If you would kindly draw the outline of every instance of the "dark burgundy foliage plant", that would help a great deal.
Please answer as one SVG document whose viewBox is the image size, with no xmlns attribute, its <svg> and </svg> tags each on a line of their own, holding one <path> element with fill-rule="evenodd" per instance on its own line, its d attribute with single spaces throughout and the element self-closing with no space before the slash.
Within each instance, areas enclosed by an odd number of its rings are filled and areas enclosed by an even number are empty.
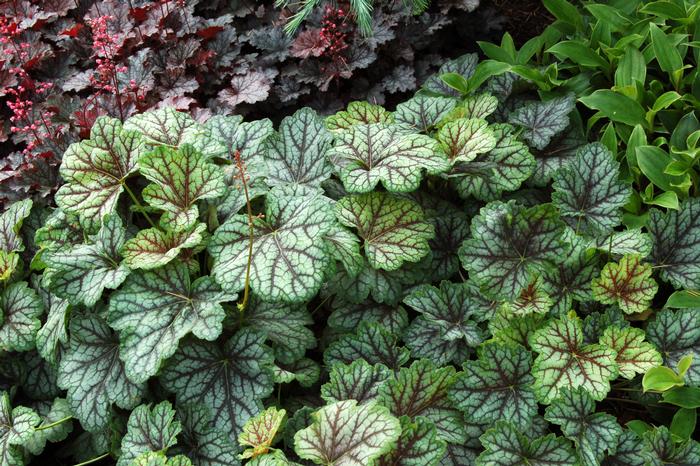
<svg viewBox="0 0 700 466">
<path fill-rule="evenodd" d="M 373 30 L 371 36 L 361 34 L 346 2 L 322 2 L 292 37 L 285 33 L 284 24 L 295 12 L 292 5 L 279 10 L 272 1 L 126 0 L 10 0 L 0 5 L 0 119 L 1 164 L 0 169 L 0 204 L 30 196 L 39 201 L 51 195 L 60 180 L 57 171 L 62 153 L 70 143 L 86 138 L 96 118 L 105 114 L 123 120 L 135 113 L 166 106 L 189 111 L 201 119 L 214 114 L 243 114 L 254 118 L 269 117 L 278 120 L 300 106 L 310 106 L 323 113 L 331 113 L 360 98 L 391 107 L 417 88 L 444 60 L 460 55 L 475 37 L 488 38 L 491 29 L 498 29 L 499 22 L 486 7 L 475 11 L 479 0 L 435 0 L 427 11 L 417 16 L 401 1 L 376 2 L 373 14 Z"/>
</svg>

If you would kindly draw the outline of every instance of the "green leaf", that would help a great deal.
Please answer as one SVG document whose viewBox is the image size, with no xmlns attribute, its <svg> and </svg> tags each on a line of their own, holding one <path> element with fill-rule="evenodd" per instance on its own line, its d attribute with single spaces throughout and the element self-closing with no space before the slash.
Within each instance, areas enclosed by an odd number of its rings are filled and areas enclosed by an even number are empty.
<svg viewBox="0 0 700 466">
<path fill-rule="evenodd" d="M 446 443 L 438 438 L 435 426 L 429 421 L 423 418 L 418 417 L 414 423 L 406 416 L 400 418 L 401 426 L 401 434 L 394 448 L 389 453 L 382 457 L 378 463 L 379 466 L 436 466 L 446 452 Z"/>
<path fill-rule="evenodd" d="M 427 79 L 423 86 L 426 90 L 436 94 L 456 97 L 460 94 L 447 85 L 442 81 L 441 76 L 449 73 L 453 73 L 461 76 L 466 79 L 471 78 L 476 70 L 479 59 L 475 52 L 470 54 L 466 54 L 456 59 L 448 61 L 442 65 L 437 73 Z"/>
<path fill-rule="evenodd" d="M 451 443 L 463 443 L 466 439 L 466 433 L 462 414 L 448 398 L 448 393 L 456 379 L 455 369 L 450 366 L 438 367 L 429 360 L 423 359 L 413 362 L 410 367 L 400 368 L 396 376 L 381 387 L 378 398 L 379 403 L 389 408 L 396 417 L 408 416 L 413 419 L 421 416 L 431 421 L 435 424 L 439 438 Z"/>
<path fill-rule="evenodd" d="M 397 347 L 397 338 L 379 324 L 364 322 L 358 327 L 356 334 L 344 335 L 329 345 L 324 353 L 324 362 L 328 367 L 338 363 L 347 364 L 361 358 L 372 364 L 382 364 L 393 369 L 397 369 L 409 360 L 410 353 L 405 347 Z"/>
<path fill-rule="evenodd" d="M 332 167 L 326 155 L 332 141 L 331 135 L 325 128 L 322 120 L 311 108 L 304 108 L 283 119 L 278 133 L 274 133 L 267 139 L 265 146 L 267 150 L 265 156 L 269 172 L 267 180 L 270 185 L 301 184 L 318 189 L 322 183 L 332 175 Z"/>
<path fill-rule="evenodd" d="M 9 394 L 3 390 L 0 394 L 0 463 L 3 466 L 24 466 L 24 458 L 22 447 L 31 438 L 34 433 L 34 428 L 40 421 L 40 416 L 30 409 L 22 406 L 13 408 L 11 407 Z"/>
<path fill-rule="evenodd" d="M 199 403 L 207 407 L 213 415 L 213 424 L 219 429 L 229 434 L 231 439 L 235 439 L 242 429 L 247 420 L 262 410 L 261 400 L 271 394 L 273 388 L 272 381 L 272 356 L 268 348 L 263 345 L 263 336 L 246 328 L 239 331 L 222 345 L 202 341 L 190 340 L 183 344 L 169 361 L 159 378 L 166 389 L 176 394 L 178 404 Z"/>
<path fill-rule="evenodd" d="M 470 299 L 470 290 L 467 284 L 458 284 L 442 281 L 439 288 L 426 284 L 415 287 L 403 302 L 419 313 L 419 317 L 414 320 L 404 336 L 404 340 L 411 351 L 414 358 L 429 358 L 439 366 L 450 362 L 459 363 L 463 361 L 468 353 L 468 347 L 476 347 L 483 341 L 485 336 L 477 324 L 488 318 Z"/>
<path fill-rule="evenodd" d="M 663 71 L 670 73 L 683 68 L 683 59 L 673 43 L 668 37 L 657 25 L 650 21 L 649 28 L 651 42 L 654 52 L 655 57 Z"/>
<path fill-rule="evenodd" d="M 163 452 L 146 452 L 141 454 L 130 463 L 129 466 L 192 466 L 192 462 L 187 457 L 180 455 L 168 458 Z"/>
<path fill-rule="evenodd" d="M 122 288 L 111 296 L 109 306 L 109 324 L 120 333 L 121 349 L 120 357 L 124 360 L 127 376 L 134 382 L 143 382 L 157 373 L 161 363 L 176 351 L 179 340 L 191 332 L 200 339 L 213 340 L 219 336 L 225 313 L 220 303 L 224 301 L 230 301 L 235 298 L 223 292 L 209 276 L 202 277 L 192 282 L 185 264 L 176 262 L 152 271 L 139 271 L 132 273 Z"/>
<path fill-rule="evenodd" d="M 546 52 L 555 54 L 558 57 L 567 58 L 573 62 L 584 67 L 588 67 L 608 69 L 609 65 L 606 60 L 587 45 L 581 41 L 573 40 L 564 40 L 549 48 Z"/>
<path fill-rule="evenodd" d="M 180 231 L 188 229 L 196 223 L 199 213 L 196 202 L 201 199 L 213 199 L 224 195 L 226 190 L 223 171 L 209 161 L 191 145 L 187 144 L 177 149 L 160 146 L 142 156 L 139 160 L 140 173 L 152 182 L 143 191 L 142 195 L 145 201 L 153 207 L 160 209 L 164 211 L 161 224 L 174 231 Z"/>
<path fill-rule="evenodd" d="M 245 449 L 239 457 L 243 459 L 256 457 L 268 453 L 277 433 L 283 424 L 286 414 L 284 409 L 279 410 L 274 407 L 270 407 L 248 420 L 243 427 L 242 431 L 238 436 L 238 443 Z"/>
<path fill-rule="evenodd" d="M 347 110 L 338 112 L 326 118 L 325 125 L 329 130 L 339 132 L 348 130 L 357 125 L 377 123 L 390 124 L 394 121 L 392 114 L 379 105 L 375 105 L 365 101 L 356 101 L 348 103 Z"/>
<path fill-rule="evenodd" d="M 393 373 L 383 364 L 370 365 L 363 359 L 358 359 L 348 364 L 336 364 L 331 367 L 328 382 L 321 386 L 321 397 L 328 403 L 352 399 L 362 403 L 376 398 L 381 388 Z"/>
<path fill-rule="evenodd" d="M 328 199 L 318 194 L 299 196 L 293 196 L 283 189 L 273 189 L 267 197 L 264 218 L 255 218 L 253 222 L 253 245 L 251 258 L 250 288 L 261 298 L 269 301 L 300 302 L 308 300 L 317 293 L 324 279 L 324 274 L 330 263 L 330 258 L 322 239 L 335 225 L 331 203 Z M 212 275 L 227 290 L 236 291 L 243 290 L 248 263 L 250 234 L 247 215 L 233 215 L 215 231 L 208 248 L 214 260 Z"/>
<path fill-rule="evenodd" d="M 595 413 L 595 403 L 590 394 L 580 387 L 576 389 L 564 389 L 560 391 L 560 396 L 547 407 L 544 417 L 550 422 L 560 426 L 563 433 L 566 437 L 574 441 L 583 465 L 597 466 L 603 458 L 606 451 L 613 454 L 618 444 L 618 440 L 622 434 L 622 429 L 614 416 L 604 413 Z"/>
<path fill-rule="evenodd" d="M 695 308 L 700 307 L 700 293 L 694 290 L 674 291 L 669 297 L 664 307 L 673 308 Z"/>
<path fill-rule="evenodd" d="M 521 135 L 532 147 L 542 150 L 549 144 L 553 137 L 565 130 L 569 124 L 569 114 L 575 109 L 575 102 L 573 94 L 544 101 L 535 101 L 526 103 L 511 113 L 508 118 L 508 123 L 524 128 Z"/>
<path fill-rule="evenodd" d="M 121 251 L 124 258 L 124 263 L 131 269 L 154 269 L 165 265 L 177 257 L 181 250 L 188 248 L 195 248 L 203 242 L 206 229 L 206 224 L 198 223 L 192 229 L 177 231 L 165 231 L 155 228 L 140 230 L 135 237 L 127 241 Z"/>
<path fill-rule="evenodd" d="M 572 230 L 568 230 L 566 235 L 571 244 L 571 251 L 553 267 L 544 270 L 542 277 L 544 289 L 554 303 L 553 313 L 560 315 L 572 309 L 574 301 L 585 302 L 591 300 L 591 282 L 599 273 L 598 256 L 590 252 L 588 248 L 588 243 L 583 237 L 575 235 Z"/>
<path fill-rule="evenodd" d="M 304 306 L 264 302 L 256 298 L 252 298 L 243 316 L 245 325 L 266 336 L 268 340 L 272 341 L 276 360 L 285 363 L 290 364 L 302 358 L 307 350 L 315 347 L 317 342 L 314 333 L 306 326 L 313 325 L 313 320 Z"/>
<path fill-rule="evenodd" d="M 464 411 L 468 422 L 489 425 L 501 419 L 507 419 L 518 429 L 526 429 L 537 412 L 537 402 L 531 386 L 535 379 L 530 375 L 532 360 L 530 352 L 520 346 L 508 346 L 495 343 L 482 345 L 478 351 L 478 360 L 467 360 L 463 366 L 463 372 L 459 374 L 455 383 L 449 391 L 449 395 L 458 408 Z"/>
<path fill-rule="evenodd" d="M 389 414 L 387 409 L 371 402 L 360 405 L 354 400 L 347 400 L 324 406 L 312 415 L 313 421 L 312 425 L 297 432 L 294 437 L 295 451 L 300 457 L 325 466 L 375 466 L 377 458 L 391 450 L 401 433 L 400 421 Z"/>
<path fill-rule="evenodd" d="M 28 351 L 34 348 L 36 335 L 41 325 L 39 318 L 44 311 L 41 300 L 34 290 L 30 288 L 26 282 L 17 282 L 7 286 L 0 295 L 0 313 L 4 318 L 0 320 L 0 351 Z"/>
<path fill-rule="evenodd" d="M 177 442 L 176 438 L 181 430 L 181 423 L 175 419 L 176 414 L 169 401 L 164 401 L 154 406 L 150 404 L 138 406 L 131 412 L 127 426 L 127 431 L 121 442 L 121 454 L 116 466 L 129 466 L 131 462 L 142 454 L 148 452 L 165 452 Z"/>
<path fill-rule="evenodd" d="M 497 142 L 493 133 L 486 120 L 479 118 L 460 118 L 455 120 L 447 122 L 439 131 L 436 136 L 442 150 L 446 153 L 452 164 L 460 162 L 469 162 L 475 159 L 479 155 L 490 151 L 495 148 Z"/>
<path fill-rule="evenodd" d="M 330 250 L 331 255 L 338 261 L 341 262 L 348 275 L 356 277 L 365 265 L 364 260 L 360 252 L 360 241 L 355 234 L 342 226 L 336 224 L 324 238 Z"/>
<path fill-rule="evenodd" d="M 629 379 L 633 379 L 636 374 L 642 374 L 651 368 L 662 365 L 662 360 L 661 356 L 654 346 L 645 341 L 645 332 L 641 329 L 631 327 L 621 328 L 614 326 L 610 326 L 605 330 L 603 335 L 600 339 L 600 344 L 604 345 L 614 350 L 617 354 L 616 359 L 619 369 L 620 376 Z"/>
<path fill-rule="evenodd" d="M 562 238 L 564 227 L 552 205 L 544 204 L 528 208 L 520 206 L 513 201 L 506 203 L 495 201 L 482 208 L 479 215 L 473 219 L 471 227 L 472 237 L 464 242 L 459 252 L 462 265 L 470 272 L 470 276 L 482 287 L 488 296 L 515 299 L 531 282 L 535 275 L 547 269 L 554 260 L 558 260 L 564 253 Z"/>
<path fill-rule="evenodd" d="M 268 119 L 246 122 L 242 121 L 243 117 L 239 115 L 224 116 L 216 115 L 207 120 L 202 127 L 203 133 L 188 142 L 208 158 L 219 158 L 233 161 L 237 150 L 249 170 L 253 168 L 253 165 L 258 166 L 265 152 L 264 141 L 274 132 L 272 122 Z"/>
<path fill-rule="evenodd" d="M 429 136 L 412 133 L 405 127 L 397 125 L 369 124 L 362 124 L 336 135 L 336 141 L 334 147 L 328 151 L 328 156 L 332 161 L 347 192 L 368 192 L 373 190 L 380 181 L 389 192 L 409 192 L 417 189 L 423 176 L 424 169 L 429 174 L 437 174 L 445 171 L 450 167 L 446 158 L 437 148 L 437 143 Z"/>
<path fill-rule="evenodd" d="M 579 99 L 583 104 L 592 109 L 600 111 L 606 117 L 613 121 L 623 123 L 631 126 L 640 125 L 646 128 L 648 124 L 645 118 L 647 113 L 638 102 L 624 95 L 620 94 L 608 89 L 599 89 L 588 95 Z"/>
<path fill-rule="evenodd" d="M 73 424 L 70 418 L 73 414 L 66 400 L 62 398 L 56 398 L 51 402 L 36 403 L 35 406 L 41 419 L 40 423 L 35 428 L 34 434 L 22 446 L 33 455 L 37 456 L 42 454 L 46 447 L 47 442 L 55 443 L 60 442 L 66 439 L 73 429 Z"/>
<path fill-rule="evenodd" d="M 528 348 L 530 335 L 543 326 L 546 321 L 544 316 L 540 314 L 532 314 L 521 316 L 514 316 L 502 309 L 489 321 L 489 329 L 492 333 L 492 341 L 509 346 L 519 345 Z"/>
<path fill-rule="evenodd" d="M 688 409 L 695 409 L 700 407 L 700 388 L 696 387 L 687 387 L 675 387 L 663 393 L 662 398 L 663 402 L 670 403 L 677 406 Z"/>
<path fill-rule="evenodd" d="M 172 452 L 183 454 L 189 458 L 194 466 L 238 466 L 239 464 L 237 452 L 238 448 L 226 432 L 213 426 L 210 410 L 203 405 L 190 405 L 178 406 L 178 417 L 181 423 L 182 431 L 179 437 L 177 446 L 173 447 Z"/>
<path fill-rule="evenodd" d="M 476 460 L 476 466 L 508 466 L 537 465 L 578 466 L 579 462 L 569 441 L 553 434 L 531 440 L 526 435 L 522 434 L 511 424 L 505 421 L 497 421 L 495 426 L 479 437 L 485 449 Z"/>
<path fill-rule="evenodd" d="M 47 311 L 47 318 L 43 325 L 36 334 L 36 347 L 38 352 L 46 361 L 55 366 L 58 361 L 61 348 L 68 340 L 67 326 L 70 310 L 70 306 L 67 300 L 61 299 L 51 293 L 42 286 L 40 277 L 35 274 L 32 278 L 32 286 L 42 299 L 44 309 Z"/>
<path fill-rule="evenodd" d="M 674 415 L 670 427 L 670 432 L 675 440 L 681 439 L 683 441 L 689 440 L 695 429 L 697 420 L 696 410 L 692 409 L 680 408 Z"/>
<path fill-rule="evenodd" d="M 666 172 L 666 168 L 672 163 L 673 159 L 668 152 L 658 147 L 649 145 L 642 145 L 635 148 L 636 156 L 636 160 L 639 168 L 642 172 L 651 182 L 662 190 L 668 192 L 673 192 L 682 195 L 686 195 L 690 184 L 688 174 L 680 175 L 673 175 Z"/>
<path fill-rule="evenodd" d="M 529 337 L 533 351 L 539 353 L 533 364 L 532 374 L 535 378 L 534 389 L 541 403 L 549 403 L 559 396 L 561 389 L 578 385 L 591 394 L 595 400 L 602 400 L 610 389 L 609 381 L 614 379 L 618 374 L 615 351 L 601 344 L 584 344 L 581 321 L 577 317 L 565 316 L 560 319 L 553 320 Z"/>
<path fill-rule="evenodd" d="M 274 382 L 279 384 L 284 383 L 289 383 L 296 381 L 303 387 L 308 388 L 315 384 L 319 380 L 321 371 L 319 364 L 312 360 L 307 358 L 303 358 L 291 364 L 278 364 L 273 368 L 274 376 Z"/>
<path fill-rule="evenodd" d="M 700 443 L 694 440 L 691 440 L 677 443 L 673 440 L 670 432 L 664 425 L 644 434 L 644 438 L 645 444 L 643 449 L 643 453 L 647 460 L 647 465 L 655 466 L 676 465 L 687 465 L 700 464 Z"/>
<path fill-rule="evenodd" d="M 132 116 L 124 123 L 124 129 L 141 133 L 145 141 L 152 145 L 159 146 L 167 146 L 176 148 L 184 144 L 190 144 L 197 140 L 198 137 L 204 134 L 204 130 L 188 113 L 180 112 L 173 108 L 167 107 L 150 111 Z"/>
<path fill-rule="evenodd" d="M 96 119 L 91 131 L 90 139 L 71 144 L 63 155 L 60 173 L 65 183 L 57 192 L 55 197 L 56 203 L 60 208 L 79 217 L 83 226 L 90 232 L 97 232 L 104 216 L 114 212 L 126 178 L 137 169 L 137 160 L 145 148 L 140 133 L 124 128 L 119 120 L 104 116 Z"/>
<path fill-rule="evenodd" d="M 359 326 L 361 322 L 374 322 L 378 323 L 394 334 L 400 334 L 408 325 L 409 319 L 406 311 L 402 306 L 377 303 L 372 300 L 366 300 L 359 303 L 351 303 L 339 298 L 333 301 L 333 311 L 329 316 L 327 322 L 328 326 L 334 329 L 346 332 L 352 332 Z"/>
<path fill-rule="evenodd" d="M 336 216 L 341 223 L 347 226 L 356 228 L 360 237 L 364 240 L 364 250 L 371 266 L 376 269 L 397 270 L 405 261 L 417 262 L 429 252 L 428 240 L 434 237 L 434 227 L 424 220 L 423 211 L 416 202 L 387 193 L 373 192 L 343 197 L 336 205 Z"/>
<path fill-rule="evenodd" d="M 646 466 L 645 459 L 642 450 L 642 439 L 633 431 L 624 429 L 618 441 L 615 453 L 605 458 L 603 462 L 604 466 Z"/>
<path fill-rule="evenodd" d="M 691 385 L 700 386 L 700 364 L 696 363 L 700 360 L 700 316 L 696 309 L 682 309 L 675 311 L 666 309 L 657 313 L 655 319 L 650 322 L 646 330 L 648 340 L 656 346 L 663 357 L 665 365 L 674 367 L 686 356 L 691 355 L 696 362 L 691 365 L 686 374 L 685 379 Z"/>
<path fill-rule="evenodd" d="M 456 164 L 448 176 L 462 198 L 473 196 L 480 200 L 488 201 L 498 199 L 504 191 L 513 191 L 518 189 L 523 182 L 529 178 L 535 168 L 535 159 L 524 144 L 517 140 L 511 133 L 512 128 L 508 125 L 497 124 L 490 127 L 496 140 L 495 148 L 485 153 L 479 155 L 469 162 Z"/>
<path fill-rule="evenodd" d="M 617 263 L 609 263 L 604 266 L 600 278 L 592 280 L 592 290 L 594 299 L 605 304 L 617 304 L 627 314 L 642 312 L 649 308 L 652 300 L 658 289 L 658 285 L 652 277 L 652 268 L 650 264 L 642 263 L 639 256 L 631 255 L 626 255 Z"/>
<path fill-rule="evenodd" d="M 577 231 L 593 234 L 606 234 L 621 223 L 622 215 L 621 208 L 626 204 L 631 193 L 629 185 L 619 180 L 619 164 L 610 152 L 602 144 L 596 143 L 582 147 L 570 164 L 562 168 L 554 174 L 552 202 L 559 210 L 563 219 Z"/>
<path fill-rule="evenodd" d="M 394 115 L 396 123 L 410 126 L 414 131 L 426 133 L 448 114 L 457 104 L 455 99 L 443 97 L 434 97 L 417 94 L 412 98 L 397 105 Z"/>
<path fill-rule="evenodd" d="M 497 110 L 499 102 L 497 97 L 487 94 L 479 94 L 467 96 L 451 114 L 452 115 L 458 115 L 462 118 L 479 119 L 484 119 L 493 114 Z"/>
<path fill-rule="evenodd" d="M 683 202 L 678 211 L 672 210 L 663 213 L 656 209 L 651 209 L 648 226 L 649 232 L 653 239 L 653 247 L 650 259 L 659 270 L 661 278 L 671 283 L 674 287 L 682 289 L 700 289 L 700 249 L 698 245 L 700 241 L 700 199 L 690 199 Z"/>
<path fill-rule="evenodd" d="M 44 275 L 48 281 L 50 290 L 58 296 L 67 299 L 71 304 L 91 306 L 99 301 L 105 289 L 114 289 L 120 286 L 130 273 L 128 267 L 121 263 L 120 251 L 126 239 L 126 231 L 120 218 L 115 215 L 106 218 L 98 233 L 91 238 L 91 244 L 79 244 L 48 255 L 44 259 L 48 267 Z"/>
<path fill-rule="evenodd" d="M 19 257 L 16 253 L 24 250 L 20 233 L 23 221 L 29 216 L 33 205 L 32 200 L 27 199 L 11 204 L 0 216 L 0 257 L 2 260 L 0 267 L 0 281 L 4 281 L 10 279 L 19 262 Z"/>
<path fill-rule="evenodd" d="M 653 246 L 652 239 L 648 233 L 644 233 L 639 229 L 626 229 L 626 230 L 612 232 L 608 237 L 599 237 L 592 241 L 591 246 L 610 255 L 638 255 L 643 258 L 650 254 Z"/>
<path fill-rule="evenodd" d="M 111 416 L 111 406 L 115 404 L 123 409 L 131 409 L 137 405 L 145 388 L 142 384 L 136 384 L 127 378 L 123 362 L 119 359 L 120 349 L 120 341 L 100 316 L 92 314 L 73 315 L 70 324 L 70 336 L 69 345 L 61 359 L 58 371 L 58 385 L 68 391 L 67 400 L 75 416 L 86 430 L 95 432 L 108 426 Z"/>
</svg>

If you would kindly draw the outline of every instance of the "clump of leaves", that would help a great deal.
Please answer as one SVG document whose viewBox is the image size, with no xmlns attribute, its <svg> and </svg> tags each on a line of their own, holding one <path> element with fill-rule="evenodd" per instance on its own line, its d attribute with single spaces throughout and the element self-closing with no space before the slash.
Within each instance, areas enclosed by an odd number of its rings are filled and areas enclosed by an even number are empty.
<svg viewBox="0 0 700 466">
<path fill-rule="evenodd" d="M 480 81 L 475 55 L 447 63 L 443 69 L 475 88 L 463 98 L 437 77 L 394 112 L 362 101 L 325 120 L 308 107 L 285 119 L 276 131 L 269 120 L 243 122 L 240 117 L 215 116 L 201 121 L 169 107 L 132 116 L 124 122 L 107 116 L 98 117 L 89 139 L 70 145 L 60 166 L 65 179 L 52 209 L 25 200 L 11 205 L 0 217 L 4 285 L 0 298 L 0 445 L 3 464 L 18 466 L 61 454 L 79 462 L 108 457 L 119 465 L 472 465 L 606 465 L 696 464 L 700 445 L 692 438 L 700 379 L 695 361 L 700 343 L 697 308 L 659 309 L 674 288 L 700 289 L 696 248 L 700 230 L 697 199 L 682 201 L 679 211 L 652 209 L 642 230 L 624 227 L 621 212 L 632 192 L 610 150 L 583 140 L 573 99 L 568 95 L 542 99 L 536 93 L 516 92 L 511 74 Z"/>
<path fill-rule="evenodd" d="M 346 1 L 331 8 L 323 2 L 310 2 L 302 10 L 310 15 L 295 35 L 286 34 L 283 25 L 292 12 L 270 0 L 259 2 L 247 0 L 232 2 L 191 0 L 87 1 L 13 1 L 0 4 L 0 39 L 3 57 L 0 67 L 0 142 L 8 142 L 3 146 L 0 185 L 0 203 L 32 197 L 37 201 L 50 200 L 60 183 L 57 171 L 61 158 L 71 143 L 90 138 L 90 132 L 99 116 L 109 116 L 121 120 L 150 109 L 170 107 L 189 112 L 206 121 L 211 115 L 241 114 L 270 115 L 287 114 L 306 104 L 329 114 L 359 95 L 371 95 L 376 102 L 412 91 L 440 64 L 446 43 L 453 43 L 454 31 L 472 31 L 480 24 L 474 11 L 479 1 L 436 1 L 429 11 L 394 2 L 380 2 L 364 16 L 363 28 L 350 19 Z"/>
</svg>

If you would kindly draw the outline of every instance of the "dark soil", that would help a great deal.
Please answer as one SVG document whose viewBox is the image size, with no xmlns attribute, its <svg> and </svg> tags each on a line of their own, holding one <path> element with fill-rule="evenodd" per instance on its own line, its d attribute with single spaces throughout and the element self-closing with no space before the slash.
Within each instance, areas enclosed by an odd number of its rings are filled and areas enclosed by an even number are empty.
<svg viewBox="0 0 700 466">
<path fill-rule="evenodd" d="M 516 45 L 520 46 L 528 40 L 533 37 L 540 34 L 546 27 L 554 21 L 554 17 L 549 12 L 543 5 L 541 0 L 486 0 L 482 2 L 481 7 L 489 5 L 496 9 L 497 13 L 504 18 L 505 22 L 503 26 L 504 31 L 508 31 L 513 37 Z"/>
</svg>

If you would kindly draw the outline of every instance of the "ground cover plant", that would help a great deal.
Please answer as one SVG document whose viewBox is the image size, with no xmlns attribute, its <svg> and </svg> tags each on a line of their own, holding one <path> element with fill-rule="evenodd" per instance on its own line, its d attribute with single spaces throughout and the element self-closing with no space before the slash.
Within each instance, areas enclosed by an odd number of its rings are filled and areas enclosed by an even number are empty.
<svg viewBox="0 0 700 466">
<path fill-rule="evenodd" d="M 0 109 L 3 164 L 0 168 L 0 203 L 32 197 L 35 201 L 50 200 L 59 182 L 57 170 L 62 154 L 71 143 L 86 138 L 97 117 L 105 115 L 123 120 L 133 114 L 160 107 L 172 107 L 191 112 L 196 119 L 204 120 L 215 114 L 286 115 L 305 105 L 326 113 L 334 113 L 353 99 L 366 99 L 381 104 L 385 99 L 401 101 L 413 92 L 444 60 L 462 54 L 458 48 L 444 46 L 445 38 L 463 37 L 461 43 L 474 44 L 465 36 L 500 27 L 497 18 L 482 20 L 492 10 L 476 11 L 478 0 L 453 1 L 441 0 L 419 9 L 414 3 L 375 2 L 370 17 L 358 25 L 352 2 L 313 2 L 315 8 L 304 8 L 305 19 L 290 36 L 284 28 L 302 6 L 296 2 L 276 6 L 274 1 L 122 0 L 96 1 L 90 0 L 24 1 L 14 0 L 0 3 Z"/>
<path fill-rule="evenodd" d="M 545 95 L 510 73 L 488 77 L 489 66 L 472 53 L 446 63 L 420 92 L 391 111 L 365 101 L 325 118 L 305 107 L 280 122 L 219 115 L 198 121 L 190 114 L 166 107 L 133 115 L 123 121 L 106 115 L 97 118 L 87 139 L 71 144 L 63 154 L 54 208 L 26 199 L 12 204 L 1 216 L 3 290 L 0 296 L 0 441 L 2 465 L 98 462 L 121 465 L 522 465 L 627 465 L 700 464 L 700 444 L 692 439 L 698 406 L 700 314 L 683 300 L 666 301 L 674 292 L 700 289 L 700 204 L 696 198 L 679 199 L 678 208 L 650 207 L 643 227 L 624 225 L 623 211 L 635 191 L 615 153 L 599 142 L 588 143 L 574 94 Z"/>
<path fill-rule="evenodd" d="M 700 404 L 700 202 L 697 197 L 695 62 L 698 6 L 684 0 L 576 5 L 560 0 L 543 2 L 558 20 L 547 30 L 518 47 L 507 33 L 499 44 L 480 43 L 487 60 L 470 53 L 444 63 L 415 93 L 391 108 L 363 98 L 330 115 L 306 106 L 277 121 L 252 116 L 268 104 L 258 102 L 245 117 L 200 101 L 180 107 L 175 98 L 135 93 L 119 98 L 122 54 L 112 55 L 114 20 L 99 16 L 90 23 L 99 73 L 90 80 L 91 91 L 75 98 L 100 101 L 84 128 L 50 149 L 53 185 L 37 197 L 23 188 L 0 216 L 0 466 L 47 464 L 327 466 L 700 465 L 695 413 Z M 32 55 L 14 39 L 66 26 L 73 14 L 91 5 L 9 5 L 39 23 L 2 23 L 11 60 Z M 219 36 L 238 20 L 219 24 L 198 5 L 164 3 L 158 26 L 202 15 Z M 12 71 L 38 95 L 49 95 L 57 82 L 20 68 Z M 14 133 L 39 135 L 22 141 L 25 158 L 44 154 L 42 133 L 29 124 Z M 34 115 L 35 103 L 26 104 L 17 82 L 7 96 L 14 114 Z M 124 23 L 143 27 L 155 10 L 131 3 Z M 303 13 L 304 4 L 325 12 L 325 1 L 286 5 Z M 314 25 L 312 13 L 297 31 Z M 264 6 L 255 21 L 267 22 Z M 66 12 L 41 19 L 47 10 Z"/>
<path fill-rule="evenodd" d="M 500 46 L 482 42 L 483 52 L 497 63 L 508 65 L 513 72 L 537 85 L 542 92 L 573 92 L 591 112 L 587 125 L 591 137 L 602 140 L 623 162 L 624 176 L 634 182 L 633 201 L 626 208 L 626 223 L 640 225 L 646 221 L 644 204 L 678 209 L 679 200 L 698 195 L 697 143 L 700 127 L 696 113 L 700 96 L 700 78 L 697 67 L 699 54 L 698 43 L 700 32 L 697 21 L 700 5 L 692 1 L 627 1 L 572 3 L 562 0 L 552 0 L 543 2 L 557 19 L 542 35 L 532 39 L 518 51 L 506 37 Z"/>
</svg>

